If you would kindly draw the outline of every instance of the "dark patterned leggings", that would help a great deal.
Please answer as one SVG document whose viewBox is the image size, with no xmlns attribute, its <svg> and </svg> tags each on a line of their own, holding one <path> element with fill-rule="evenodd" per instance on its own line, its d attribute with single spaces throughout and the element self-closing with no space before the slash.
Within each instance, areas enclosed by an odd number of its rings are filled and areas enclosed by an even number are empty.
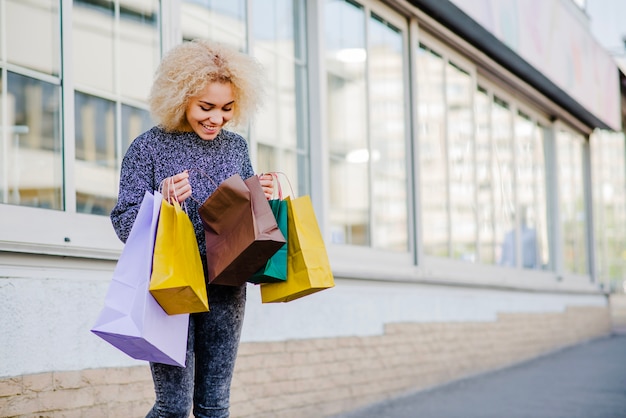
<svg viewBox="0 0 626 418">
<path fill-rule="evenodd" d="M 156 363 L 150 363 L 156 394 L 156 402 L 146 418 L 188 418 L 193 406 L 194 416 L 198 418 L 227 418 L 229 414 L 230 389 L 244 315 L 246 296 L 245 298 L 245 285 L 240 287 L 209 286 L 209 312 L 191 314 L 190 319 L 186 360 L 186 367 L 181 367 Z"/>
</svg>

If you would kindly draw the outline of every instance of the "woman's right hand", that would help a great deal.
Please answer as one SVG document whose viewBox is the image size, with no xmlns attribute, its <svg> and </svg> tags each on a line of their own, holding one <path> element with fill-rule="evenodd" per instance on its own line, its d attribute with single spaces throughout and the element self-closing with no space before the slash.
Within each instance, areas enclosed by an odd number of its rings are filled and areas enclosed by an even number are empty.
<svg viewBox="0 0 626 418">
<path fill-rule="evenodd" d="M 189 175 L 187 170 L 170 177 L 166 178 L 162 181 L 162 197 L 170 202 L 177 201 L 181 203 L 191 196 L 192 192 L 191 186 L 188 179 Z"/>
</svg>

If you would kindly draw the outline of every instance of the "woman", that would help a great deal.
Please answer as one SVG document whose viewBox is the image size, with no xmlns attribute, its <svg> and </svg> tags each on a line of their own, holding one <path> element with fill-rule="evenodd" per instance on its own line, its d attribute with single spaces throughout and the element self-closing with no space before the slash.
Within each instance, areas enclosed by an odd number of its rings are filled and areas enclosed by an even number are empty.
<svg viewBox="0 0 626 418">
<path fill-rule="evenodd" d="M 175 47 L 164 57 L 157 71 L 149 99 L 152 116 L 158 125 L 134 139 L 122 161 L 118 201 L 111 214 L 112 223 L 120 239 L 126 241 L 145 192 L 159 189 L 161 184 L 164 198 L 186 202 L 187 212 L 193 223 L 206 274 L 206 252 L 203 226 L 198 213 L 198 205 L 206 199 L 220 182 L 235 174 L 245 179 L 254 175 L 246 141 L 240 135 L 223 129 L 228 123 L 242 125 L 260 103 L 262 87 L 262 70 L 256 60 L 222 45 L 196 39 Z M 184 368 L 156 363 L 150 364 L 155 387 L 156 401 L 147 417 L 188 417 L 193 405 L 193 412 L 196 417 L 229 417 L 230 388 L 245 308 L 245 286 L 230 286 L 208 285 L 210 312 L 191 314 L 189 329 L 186 364 Z M 268 199 L 272 196 L 272 176 L 260 176 L 261 184 Z"/>
</svg>

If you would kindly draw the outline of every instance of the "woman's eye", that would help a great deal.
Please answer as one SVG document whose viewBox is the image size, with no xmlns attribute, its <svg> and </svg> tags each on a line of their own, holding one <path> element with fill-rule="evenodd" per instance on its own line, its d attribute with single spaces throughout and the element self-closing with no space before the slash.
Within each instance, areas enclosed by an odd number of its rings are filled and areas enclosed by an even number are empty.
<svg viewBox="0 0 626 418">
<path fill-rule="evenodd" d="M 232 108 L 223 108 L 223 111 L 228 112 L 232 111 Z"/>
<path fill-rule="evenodd" d="M 209 107 L 200 106 L 201 110 L 205 111 L 209 111 L 212 109 Z"/>
</svg>

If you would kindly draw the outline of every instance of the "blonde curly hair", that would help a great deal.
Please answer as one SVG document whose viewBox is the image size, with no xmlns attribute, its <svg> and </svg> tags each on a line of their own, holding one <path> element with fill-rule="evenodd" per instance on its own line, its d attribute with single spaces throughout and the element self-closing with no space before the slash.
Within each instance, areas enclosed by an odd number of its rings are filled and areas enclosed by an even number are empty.
<svg viewBox="0 0 626 418">
<path fill-rule="evenodd" d="M 264 87 L 263 69 L 257 60 L 226 45 L 210 41 L 197 39 L 177 45 L 164 56 L 156 72 L 149 99 L 151 114 L 155 122 L 167 131 L 192 131 L 185 114 L 189 100 L 201 92 L 211 82 L 231 83 L 235 100 L 232 119 L 228 123 L 235 126 L 244 126 L 252 114 L 261 104 Z"/>
</svg>

